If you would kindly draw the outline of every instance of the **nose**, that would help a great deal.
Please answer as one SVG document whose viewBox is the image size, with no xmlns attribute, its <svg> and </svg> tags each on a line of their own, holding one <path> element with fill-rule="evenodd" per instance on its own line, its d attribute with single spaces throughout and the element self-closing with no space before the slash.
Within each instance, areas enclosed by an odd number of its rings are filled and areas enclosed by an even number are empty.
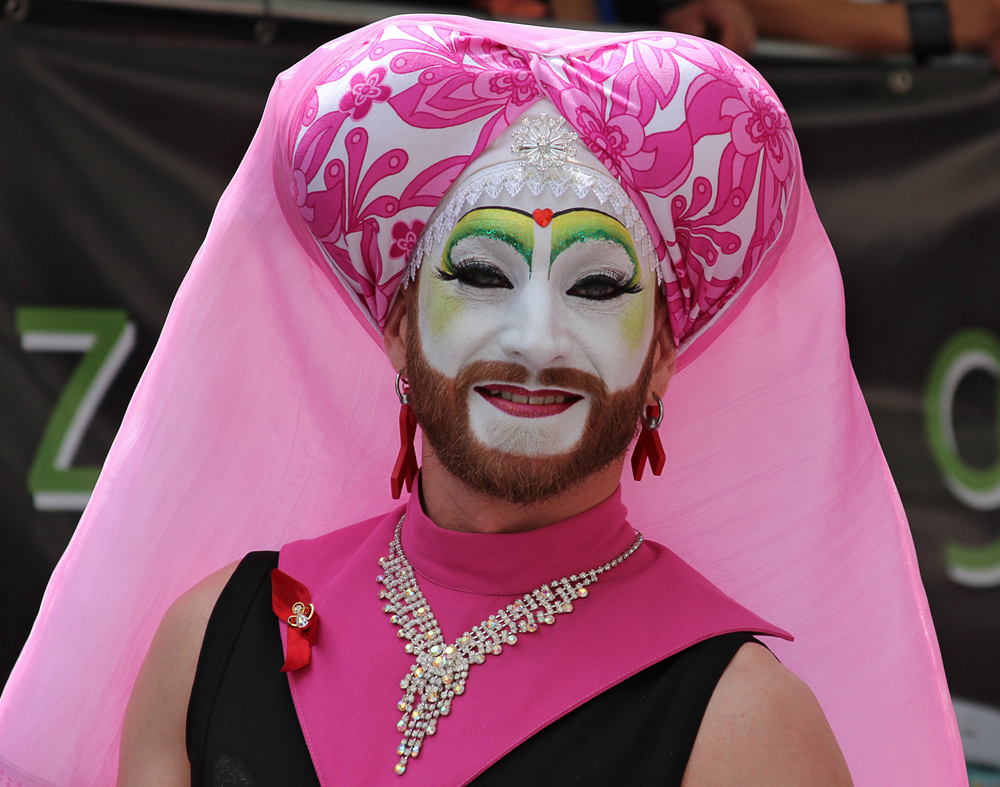
<svg viewBox="0 0 1000 787">
<path fill-rule="evenodd" d="M 568 365 L 568 353 L 569 347 L 566 320 L 560 309 L 558 294 L 553 292 L 550 283 L 533 278 L 511 305 L 499 337 L 500 348 L 510 361 L 521 363 L 531 369 L 539 370 L 550 367 Z"/>
</svg>

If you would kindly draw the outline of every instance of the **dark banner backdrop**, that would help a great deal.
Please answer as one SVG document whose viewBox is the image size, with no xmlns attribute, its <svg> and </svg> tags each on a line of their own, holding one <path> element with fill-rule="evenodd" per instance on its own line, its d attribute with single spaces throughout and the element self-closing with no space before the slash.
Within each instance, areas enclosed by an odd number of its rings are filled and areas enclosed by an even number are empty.
<svg viewBox="0 0 1000 787">
<path fill-rule="evenodd" d="M 274 76 L 338 30 L 330 28 L 303 29 L 271 46 L 257 46 L 240 26 L 196 17 L 166 30 L 133 12 L 130 24 L 71 24 L 0 24 L 0 501 L 0 682 L 6 679 L 34 619 L 48 575 L 68 541 L 179 283 L 209 223 L 214 205 L 248 145 Z M 807 178 L 843 268 L 854 363 L 910 521 L 970 761 L 1000 769 L 1000 450 L 997 397 L 1000 374 L 1000 81 L 983 63 L 971 61 L 911 69 L 891 62 L 760 60 L 756 63 L 783 98 L 798 132 Z"/>
</svg>

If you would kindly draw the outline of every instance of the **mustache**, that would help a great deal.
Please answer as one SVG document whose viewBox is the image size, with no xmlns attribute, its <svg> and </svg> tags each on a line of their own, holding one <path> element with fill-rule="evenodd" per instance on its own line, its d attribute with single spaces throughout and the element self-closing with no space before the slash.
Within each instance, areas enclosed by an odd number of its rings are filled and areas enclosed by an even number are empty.
<svg viewBox="0 0 1000 787">
<path fill-rule="evenodd" d="M 467 391 L 476 383 L 486 380 L 514 385 L 523 385 L 533 378 L 527 367 L 516 363 L 501 361 L 476 361 L 463 368 L 457 377 L 455 387 L 457 391 Z M 567 367 L 554 367 L 541 370 L 536 377 L 539 386 L 581 391 L 597 401 L 609 394 L 606 384 L 597 376 L 578 369 Z"/>
</svg>

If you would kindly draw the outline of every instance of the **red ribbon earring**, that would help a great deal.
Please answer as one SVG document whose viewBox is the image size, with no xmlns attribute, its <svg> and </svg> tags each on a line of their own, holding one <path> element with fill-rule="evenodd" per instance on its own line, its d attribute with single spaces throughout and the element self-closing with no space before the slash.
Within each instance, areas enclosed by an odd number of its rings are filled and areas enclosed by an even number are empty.
<svg viewBox="0 0 1000 787">
<path fill-rule="evenodd" d="M 647 461 L 654 475 L 660 475 L 665 467 L 666 455 L 657 431 L 662 422 L 664 411 L 662 400 L 654 392 L 653 396 L 656 402 L 655 412 L 651 412 L 654 408 L 647 405 L 640 419 L 642 427 L 631 458 L 633 476 L 637 482 L 642 478 Z"/>
<path fill-rule="evenodd" d="M 404 483 L 408 492 L 412 490 L 412 484 L 418 470 L 418 465 L 415 450 L 413 443 L 416 430 L 416 419 L 409 405 L 409 396 L 410 392 L 408 383 L 400 371 L 396 376 L 395 389 L 401 405 L 399 418 L 400 438 L 400 449 L 391 476 L 391 490 L 393 499 L 399 499 Z"/>
</svg>

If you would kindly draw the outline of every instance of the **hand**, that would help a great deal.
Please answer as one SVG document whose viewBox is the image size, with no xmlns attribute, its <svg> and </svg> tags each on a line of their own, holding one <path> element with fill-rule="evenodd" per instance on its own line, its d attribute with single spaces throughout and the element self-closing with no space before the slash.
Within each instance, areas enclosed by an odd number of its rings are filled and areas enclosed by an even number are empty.
<svg viewBox="0 0 1000 787">
<path fill-rule="evenodd" d="M 749 54 L 755 43 L 757 35 L 755 23 L 748 9 L 738 0 L 690 0 L 682 5 L 665 13 L 659 22 L 664 29 L 711 39 L 740 55 L 745 56 Z M 959 0 L 963 2 L 1000 2 L 1000 0 Z"/>
</svg>

